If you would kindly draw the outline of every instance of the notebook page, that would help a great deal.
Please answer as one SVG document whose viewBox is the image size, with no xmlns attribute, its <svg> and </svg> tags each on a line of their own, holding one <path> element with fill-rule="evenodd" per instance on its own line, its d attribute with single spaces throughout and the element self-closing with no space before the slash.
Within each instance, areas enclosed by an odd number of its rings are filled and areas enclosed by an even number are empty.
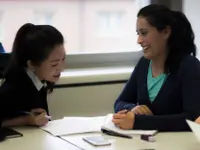
<svg viewBox="0 0 200 150">
<path fill-rule="evenodd" d="M 87 119 L 93 119 L 91 118 L 96 119 L 104 117 L 105 120 L 106 117 L 105 116 L 101 116 L 89 117 L 84 117 L 80 116 L 82 117 L 70 116 L 66 116 L 62 118 L 65 119 L 78 119 L 82 120 Z"/>
<path fill-rule="evenodd" d="M 65 117 L 65 119 L 63 119 L 51 121 L 45 126 L 44 126 L 40 128 L 50 133 L 55 136 L 69 135 L 74 134 L 82 133 L 95 132 L 100 132 L 101 130 L 101 126 L 105 120 L 105 117 L 93 117 L 89 118 L 73 117 Z"/>
<path fill-rule="evenodd" d="M 102 127 L 102 129 L 108 130 L 109 131 L 113 131 L 117 133 L 128 135 L 152 135 L 156 134 L 157 130 L 123 130 L 114 125 L 113 121 L 112 123 L 112 118 L 113 114 L 108 114 L 106 118 L 105 122 Z"/>
</svg>

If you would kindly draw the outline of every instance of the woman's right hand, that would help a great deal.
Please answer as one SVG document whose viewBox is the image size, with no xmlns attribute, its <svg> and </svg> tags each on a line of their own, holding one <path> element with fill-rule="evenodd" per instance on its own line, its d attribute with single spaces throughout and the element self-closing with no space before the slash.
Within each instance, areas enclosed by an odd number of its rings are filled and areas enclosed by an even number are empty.
<svg viewBox="0 0 200 150">
<path fill-rule="evenodd" d="M 37 108 L 39 109 L 34 109 L 30 112 L 33 113 L 29 115 L 27 119 L 28 119 L 28 125 L 43 126 L 47 124 L 49 120 L 46 116 L 47 116 L 47 114 L 45 110 L 43 109 Z"/>
</svg>

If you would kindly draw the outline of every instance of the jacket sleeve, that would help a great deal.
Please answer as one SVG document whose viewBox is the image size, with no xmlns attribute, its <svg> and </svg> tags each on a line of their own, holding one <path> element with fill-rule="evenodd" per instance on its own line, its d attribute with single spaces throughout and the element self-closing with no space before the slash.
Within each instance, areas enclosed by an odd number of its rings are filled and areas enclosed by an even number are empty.
<svg viewBox="0 0 200 150">
<path fill-rule="evenodd" d="M 12 86 L 11 86 L 5 82 L 4 82 L 2 86 L 0 88 L 0 117 L 1 121 L 8 119 L 13 116 L 11 115 L 14 110 L 15 112 L 15 108 L 16 108 L 20 105 L 18 99 L 19 101 L 20 95 L 19 90 L 18 90 L 20 87 L 17 88 L 17 87 Z"/>
<path fill-rule="evenodd" d="M 6 115 L 9 111 L 9 106 L 10 100 L 9 96 L 10 98 L 11 93 L 8 93 L 9 88 L 7 88 L 5 84 L 4 82 L 0 88 L 0 117 L 1 121 L 0 122 L 4 122 L 3 121 L 6 117 Z"/>
<path fill-rule="evenodd" d="M 186 119 L 188 119 L 194 121 L 200 113 L 200 62 L 195 58 L 189 60 L 184 66 L 184 70 L 181 79 L 182 77 L 181 81 L 182 103 L 182 113 L 178 114 L 168 115 L 163 115 L 157 116 L 159 115 L 147 116 L 135 116 L 135 120 L 134 129 L 141 129 L 154 130 L 156 129 L 160 131 L 186 131 L 190 130 L 190 129 L 185 120 Z"/>
<path fill-rule="evenodd" d="M 141 60 L 142 62 L 143 56 L 139 61 L 131 75 L 131 76 L 125 86 L 122 92 L 119 96 L 117 100 L 116 100 L 114 105 L 114 109 L 116 113 L 121 110 L 126 109 L 130 109 L 136 106 L 137 104 L 137 73 L 140 66 Z"/>
</svg>

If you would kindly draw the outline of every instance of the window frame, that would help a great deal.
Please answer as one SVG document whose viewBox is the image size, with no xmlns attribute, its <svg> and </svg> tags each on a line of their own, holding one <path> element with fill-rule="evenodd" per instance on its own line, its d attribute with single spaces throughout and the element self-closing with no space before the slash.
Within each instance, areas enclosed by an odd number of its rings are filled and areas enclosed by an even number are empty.
<svg viewBox="0 0 200 150">
<path fill-rule="evenodd" d="M 107 53 L 101 53 L 75 54 L 66 54 L 65 68 L 69 69 L 78 68 L 82 68 L 99 67 L 109 67 L 122 66 L 120 67 L 127 66 L 131 66 L 135 65 L 142 55 L 142 51 L 136 51 L 134 52 L 125 52 Z"/>
<path fill-rule="evenodd" d="M 37 18 L 38 19 L 37 17 L 40 15 L 42 15 L 46 17 L 47 16 L 47 15 L 51 16 L 51 20 L 49 21 L 52 23 L 45 23 L 48 25 L 53 25 L 53 21 L 54 13 L 56 11 L 52 10 L 42 10 L 44 11 L 39 10 L 35 9 L 37 10 L 34 10 L 33 15 L 34 13 L 34 18 L 32 22 L 37 25 L 41 25 L 41 23 L 38 24 L 37 20 L 38 22 Z M 45 17 L 45 22 L 46 20 L 46 19 Z M 43 26 L 43 23 L 42 24 Z"/>
</svg>

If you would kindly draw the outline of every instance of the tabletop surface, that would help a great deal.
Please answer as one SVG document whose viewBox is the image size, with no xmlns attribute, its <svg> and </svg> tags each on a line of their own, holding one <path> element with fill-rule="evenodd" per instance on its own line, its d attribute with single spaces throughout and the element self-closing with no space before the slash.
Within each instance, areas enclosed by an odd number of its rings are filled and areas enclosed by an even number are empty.
<svg viewBox="0 0 200 150">
<path fill-rule="evenodd" d="M 12 138 L 0 143 L 0 150 L 82 150 L 138 150 L 193 150 L 200 150 L 200 142 L 198 142 L 196 138 L 192 132 L 171 132 L 159 133 L 155 135 L 156 141 L 152 142 L 141 140 L 139 136 L 134 136 L 133 139 L 129 139 L 111 136 L 99 133 L 81 134 L 77 135 L 65 136 L 60 137 L 62 138 L 52 136 L 52 135 L 38 128 L 24 127 L 14 129 L 23 134 L 23 137 L 17 138 Z M 97 135 L 101 135 L 111 142 L 112 144 L 108 146 L 102 146 L 96 147 L 89 144 L 82 139 L 83 137 L 90 136 L 95 136 Z"/>
</svg>

